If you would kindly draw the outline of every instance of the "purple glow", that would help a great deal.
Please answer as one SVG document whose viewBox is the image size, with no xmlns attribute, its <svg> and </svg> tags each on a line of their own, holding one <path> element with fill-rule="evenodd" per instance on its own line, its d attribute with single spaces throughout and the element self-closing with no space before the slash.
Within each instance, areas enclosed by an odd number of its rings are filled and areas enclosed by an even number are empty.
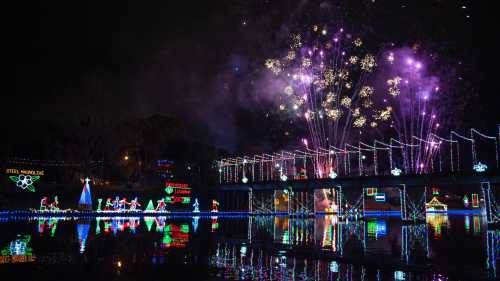
<svg viewBox="0 0 500 281">
<path fill-rule="evenodd" d="M 408 58 L 407 57 L 406 62 L 408 65 L 412 65 L 414 62 L 412 58 Z"/>
<path fill-rule="evenodd" d="M 415 66 L 417 69 L 421 69 L 422 68 L 422 64 L 419 62 L 418 61 L 415 65 Z"/>
<path fill-rule="evenodd" d="M 334 42 L 338 42 L 338 38 L 336 36 L 333 40 Z"/>
</svg>

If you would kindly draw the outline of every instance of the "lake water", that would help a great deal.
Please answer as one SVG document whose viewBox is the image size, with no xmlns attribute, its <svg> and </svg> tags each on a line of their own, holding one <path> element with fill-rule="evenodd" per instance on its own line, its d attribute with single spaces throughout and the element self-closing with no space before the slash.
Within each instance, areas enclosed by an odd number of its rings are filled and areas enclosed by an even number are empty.
<svg viewBox="0 0 500 281">
<path fill-rule="evenodd" d="M 321 216 L 314 218 L 293 218 L 268 216 L 227 218 L 229 217 L 181 218 L 157 217 L 77 219 L 69 218 L 4 218 L 0 219 L 0 275 L 3 280 L 226 280 L 440 280 L 494 280 L 498 273 L 499 231 L 488 230 L 483 218 L 475 215 L 434 215 L 427 217 L 427 224 L 403 225 L 397 217 L 374 217 L 359 221 L 339 222 L 335 216 Z"/>
</svg>

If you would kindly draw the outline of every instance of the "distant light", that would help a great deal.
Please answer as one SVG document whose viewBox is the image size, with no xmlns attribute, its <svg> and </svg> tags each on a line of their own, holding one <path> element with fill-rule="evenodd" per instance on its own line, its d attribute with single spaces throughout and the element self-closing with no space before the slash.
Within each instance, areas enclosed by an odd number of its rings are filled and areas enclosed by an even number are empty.
<svg viewBox="0 0 500 281">
<path fill-rule="evenodd" d="M 391 174 L 394 176 L 400 176 L 401 172 L 402 172 L 401 169 L 400 169 L 396 167 L 395 168 L 391 170 Z"/>
<path fill-rule="evenodd" d="M 361 157 L 363 160 L 367 158 L 365 157 L 367 156 L 363 155 Z"/>
<path fill-rule="evenodd" d="M 397 281 L 401 281 L 405 280 L 405 273 L 402 271 L 395 271 L 394 274 L 394 280 Z"/>
<path fill-rule="evenodd" d="M 281 177 L 280 177 L 282 181 L 287 181 L 287 176 L 285 175 L 281 175 Z"/>
<path fill-rule="evenodd" d="M 122 262 L 120 261 L 117 262 L 117 267 L 121 268 L 122 266 Z"/>
<path fill-rule="evenodd" d="M 247 177 L 243 177 L 242 180 L 242 181 L 245 185 L 248 181 L 248 178 Z"/>
<path fill-rule="evenodd" d="M 337 173 L 334 173 L 336 172 L 332 170 L 331 172 L 330 170 L 329 177 L 331 179 L 335 179 L 337 177 Z"/>
<path fill-rule="evenodd" d="M 127 155 L 126 155 L 122 158 L 126 161 L 129 160 L 129 156 Z"/>
<path fill-rule="evenodd" d="M 485 172 L 487 168 L 487 165 L 480 162 L 479 162 L 473 166 L 473 169 L 477 172 Z"/>
<path fill-rule="evenodd" d="M 329 268 L 331 272 L 336 273 L 338 273 L 339 269 L 339 267 L 336 261 L 331 261 L 330 266 L 330 268 Z"/>
</svg>

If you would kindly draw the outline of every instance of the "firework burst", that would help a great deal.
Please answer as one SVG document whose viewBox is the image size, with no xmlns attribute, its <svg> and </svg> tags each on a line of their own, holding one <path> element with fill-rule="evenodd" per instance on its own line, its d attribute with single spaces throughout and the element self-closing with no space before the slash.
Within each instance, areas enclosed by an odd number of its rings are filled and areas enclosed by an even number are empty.
<svg viewBox="0 0 500 281">
<path fill-rule="evenodd" d="M 369 85 L 368 78 L 377 68 L 376 56 L 367 51 L 362 39 L 345 33 L 343 29 L 333 32 L 327 28 L 315 25 L 303 34 L 291 34 L 289 47 L 280 58 L 267 58 L 265 65 L 273 75 L 274 79 L 278 80 L 285 85 L 280 96 L 279 111 L 306 120 L 312 143 L 315 148 L 332 146 L 339 146 L 351 138 L 351 129 L 376 128 L 379 123 L 388 121 L 391 116 L 391 109 L 376 107 L 373 99 L 377 94 L 373 86 Z"/>
</svg>

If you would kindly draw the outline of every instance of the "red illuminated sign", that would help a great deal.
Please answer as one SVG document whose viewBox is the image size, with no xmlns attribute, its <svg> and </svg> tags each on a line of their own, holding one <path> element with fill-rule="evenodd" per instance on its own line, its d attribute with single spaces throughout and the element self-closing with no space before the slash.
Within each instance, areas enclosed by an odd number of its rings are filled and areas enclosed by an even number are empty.
<svg viewBox="0 0 500 281">
<path fill-rule="evenodd" d="M 189 188 L 189 184 L 179 183 L 169 182 L 165 182 L 165 187 L 178 188 Z"/>
</svg>

